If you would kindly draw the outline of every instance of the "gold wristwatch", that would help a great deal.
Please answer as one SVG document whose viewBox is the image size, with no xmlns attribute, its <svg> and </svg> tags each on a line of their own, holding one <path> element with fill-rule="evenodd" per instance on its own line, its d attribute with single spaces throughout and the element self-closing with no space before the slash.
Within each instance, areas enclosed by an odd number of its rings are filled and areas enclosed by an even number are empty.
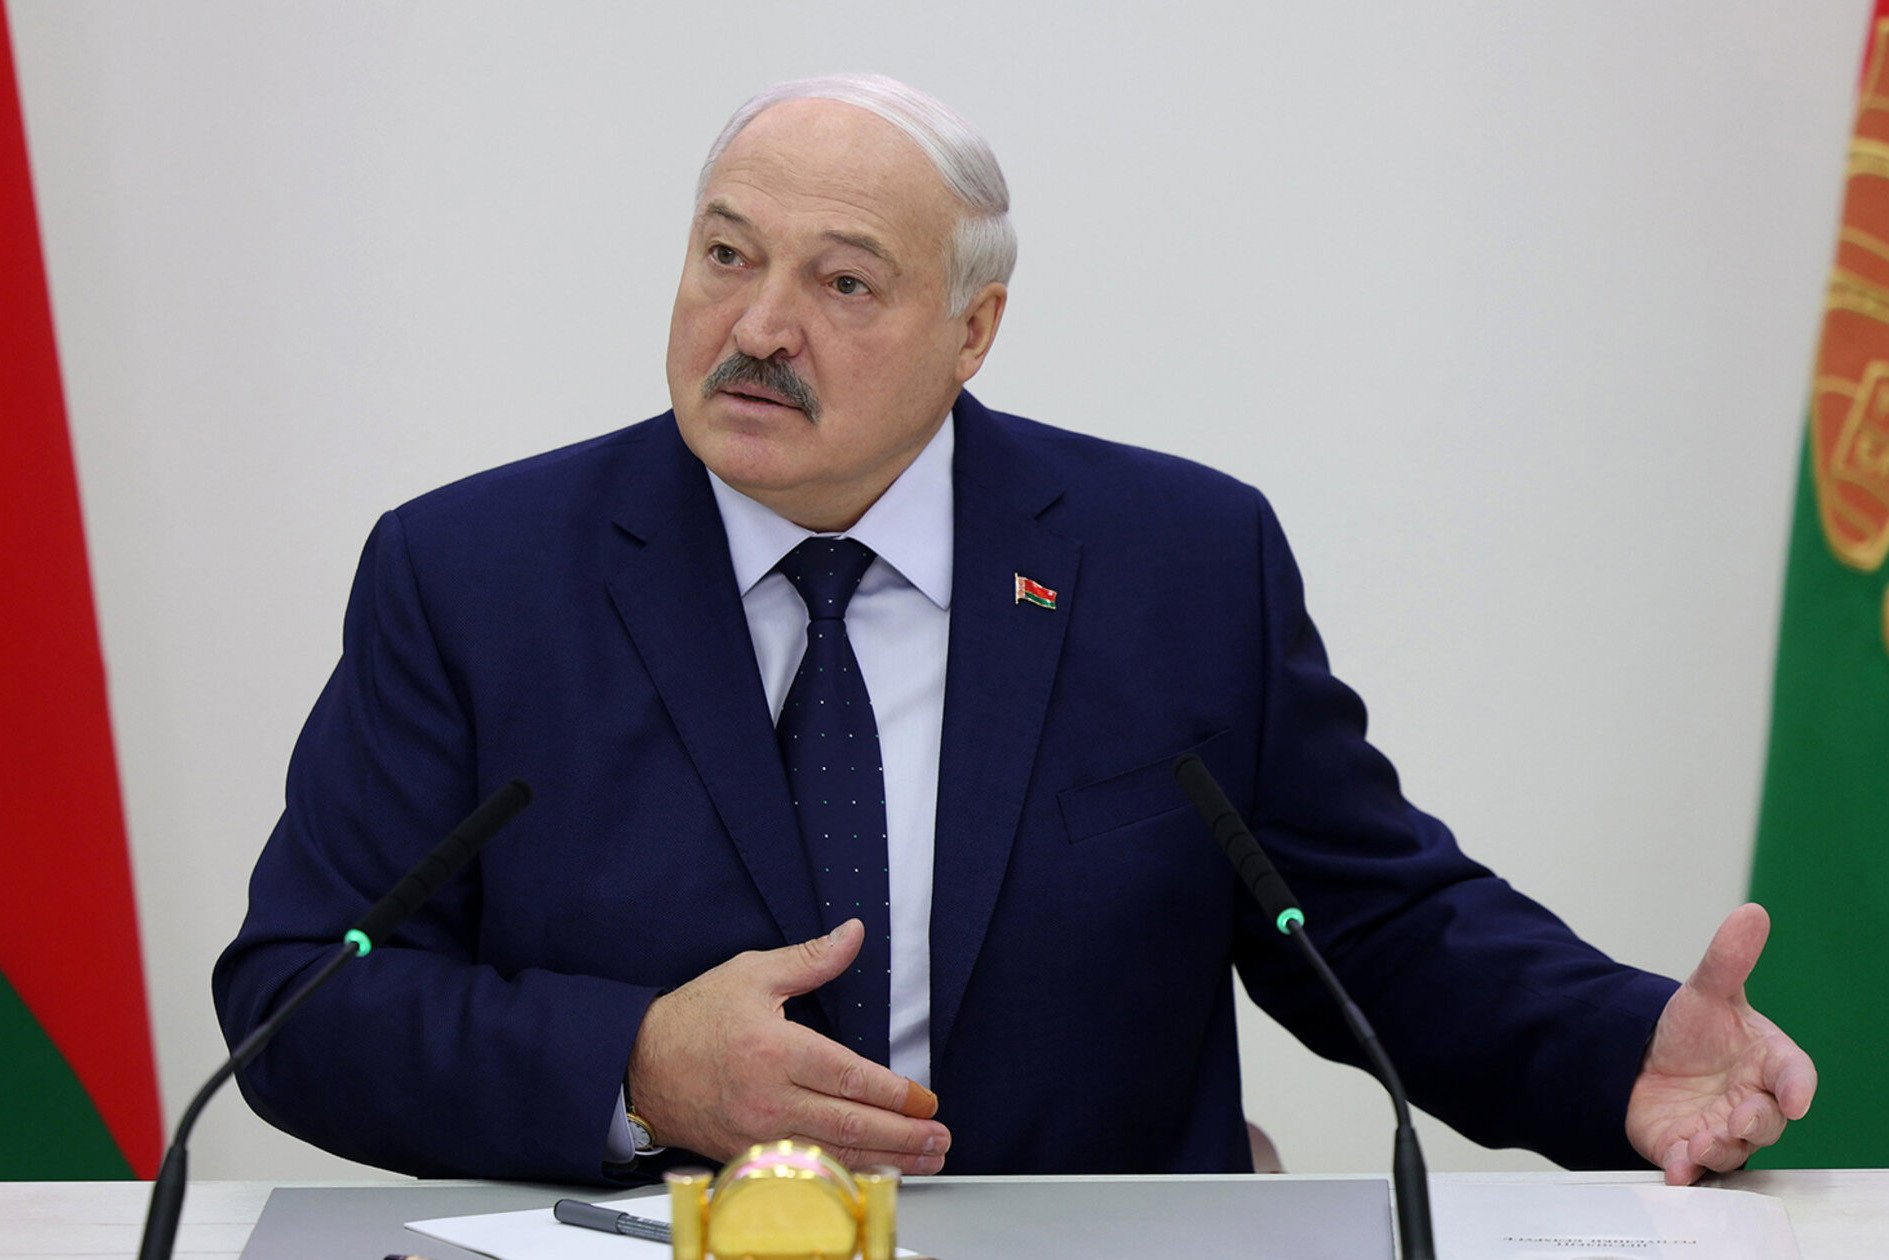
<svg viewBox="0 0 1889 1260">
<path fill-rule="evenodd" d="M 631 1135 L 634 1158 L 641 1158 L 663 1152 L 667 1148 L 656 1143 L 653 1131 L 647 1122 L 636 1113 L 626 1094 L 626 1119 Z"/>
</svg>

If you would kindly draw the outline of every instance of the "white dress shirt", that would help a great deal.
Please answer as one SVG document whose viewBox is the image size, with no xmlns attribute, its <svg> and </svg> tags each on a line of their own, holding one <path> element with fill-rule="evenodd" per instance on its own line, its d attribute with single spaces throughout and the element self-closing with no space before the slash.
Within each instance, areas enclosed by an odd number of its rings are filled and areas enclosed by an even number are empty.
<svg viewBox="0 0 1889 1260">
<path fill-rule="evenodd" d="M 885 778 L 892 937 L 890 1067 L 895 1071 L 929 1087 L 929 928 L 934 835 L 952 575 L 954 427 L 948 416 L 940 431 L 846 535 L 876 552 L 845 614 L 846 627 L 872 702 Z M 780 559 L 812 534 L 710 475 L 771 714 L 777 720 L 805 648 L 808 614 L 789 580 L 773 570 Z"/>
<path fill-rule="evenodd" d="M 948 415 L 937 435 L 846 534 L 876 553 L 845 613 L 846 627 L 870 696 L 878 731 L 885 786 L 891 931 L 890 1064 L 892 1070 L 929 1087 L 930 914 L 934 835 L 952 580 L 954 499 L 951 475 L 954 446 L 954 422 Z M 773 568 L 794 546 L 815 535 L 710 475 L 771 716 L 777 720 L 806 644 L 807 609 L 790 582 Z M 632 1153 L 630 1133 L 620 1107 L 608 1140 L 608 1158 L 625 1161 Z M 778 842 L 799 847 L 800 836 L 786 833 Z"/>
</svg>

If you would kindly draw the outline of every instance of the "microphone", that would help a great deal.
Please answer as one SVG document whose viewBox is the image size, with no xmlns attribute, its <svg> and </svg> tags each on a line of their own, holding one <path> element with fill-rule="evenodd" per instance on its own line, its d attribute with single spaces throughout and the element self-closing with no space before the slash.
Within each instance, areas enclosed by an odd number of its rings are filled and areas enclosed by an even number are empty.
<svg viewBox="0 0 1889 1260">
<path fill-rule="evenodd" d="M 1305 931 L 1303 913 L 1283 879 L 1199 757 L 1190 753 L 1179 758 L 1174 765 L 1176 777 L 1247 887 L 1280 932 L 1296 942 L 1309 964 L 1338 1004 L 1373 1073 L 1389 1092 L 1396 1116 L 1393 1162 L 1393 1181 L 1401 1256 L 1406 1260 L 1436 1260 L 1425 1166 L 1401 1081 L 1366 1017 L 1350 998 Z"/>
<path fill-rule="evenodd" d="M 532 792 L 524 782 L 515 778 L 495 792 L 458 825 L 346 933 L 339 948 L 316 974 L 299 987 L 268 1019 L 248 1034 L 193 1098 L 178 1125 L 153 1186 L 138 1260 L 170 1260 L 187 1181 L 187 1139 L 201 1111 L 220 1086 L 259 1053 L 283 1023 L 350 959 L 364 956 L 483 848 L 498 831 L 529 804 Z"/>
</svg>

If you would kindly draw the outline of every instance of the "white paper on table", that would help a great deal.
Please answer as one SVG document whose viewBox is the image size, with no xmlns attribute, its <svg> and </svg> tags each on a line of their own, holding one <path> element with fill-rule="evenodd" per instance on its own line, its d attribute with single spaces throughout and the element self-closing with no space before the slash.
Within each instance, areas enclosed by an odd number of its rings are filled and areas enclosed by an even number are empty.
<svg viewBox="0 0 1889 1260">
<path fill-rule="evenodd" d="M 1639 1183 L 1613 1184 L 1432 1181 L 1433 1227 L 1439 1251 L 1453 1260 L 1721 1260 L 1800 1260 L 1785 1206 L 1774 1198 L 1745 1191 Z"/>
<path fill-rule="evenodd" d="M 499 1260 L 653 1260 L 673 1254 L 669 1245 L 558 1223 L 549 1207 L 406 1222 L 406 1228 Z M 664 1194 L 599 1202 L 598 1206 L 665 1223 L 670 1221 L 670 1199 Z M 900 1247 L 898 1256 L 914 1256 L 919 1254 Z"/>
</svg>

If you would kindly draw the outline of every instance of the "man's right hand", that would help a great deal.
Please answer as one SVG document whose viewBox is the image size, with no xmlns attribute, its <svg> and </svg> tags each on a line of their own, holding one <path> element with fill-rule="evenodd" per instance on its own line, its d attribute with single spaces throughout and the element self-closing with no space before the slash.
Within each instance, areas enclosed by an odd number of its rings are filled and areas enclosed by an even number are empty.
<svg viewBox="0 0 1889 1260">
<path fill-rule="evenodd" d="M 818 1144 L 851 1168 L 887 1163 L 914 1175 L 939 1172 L 950 1144 L 950 1132 L 934 1119 L 938 1099 L 927 1089 L 786 1018 L 781 1008 L 789 998 L 808 993 L 842 973 L 858 952 L 865 932 L 860 920 L 849 920 L 824 937 L 774 950 L 745 952 L 657 999 L 646 1010 L 625 1079 L 628 1096 L 659 1142 L 723 1161 L 757 1142 L 791 1138 Z"/>
</svg>

